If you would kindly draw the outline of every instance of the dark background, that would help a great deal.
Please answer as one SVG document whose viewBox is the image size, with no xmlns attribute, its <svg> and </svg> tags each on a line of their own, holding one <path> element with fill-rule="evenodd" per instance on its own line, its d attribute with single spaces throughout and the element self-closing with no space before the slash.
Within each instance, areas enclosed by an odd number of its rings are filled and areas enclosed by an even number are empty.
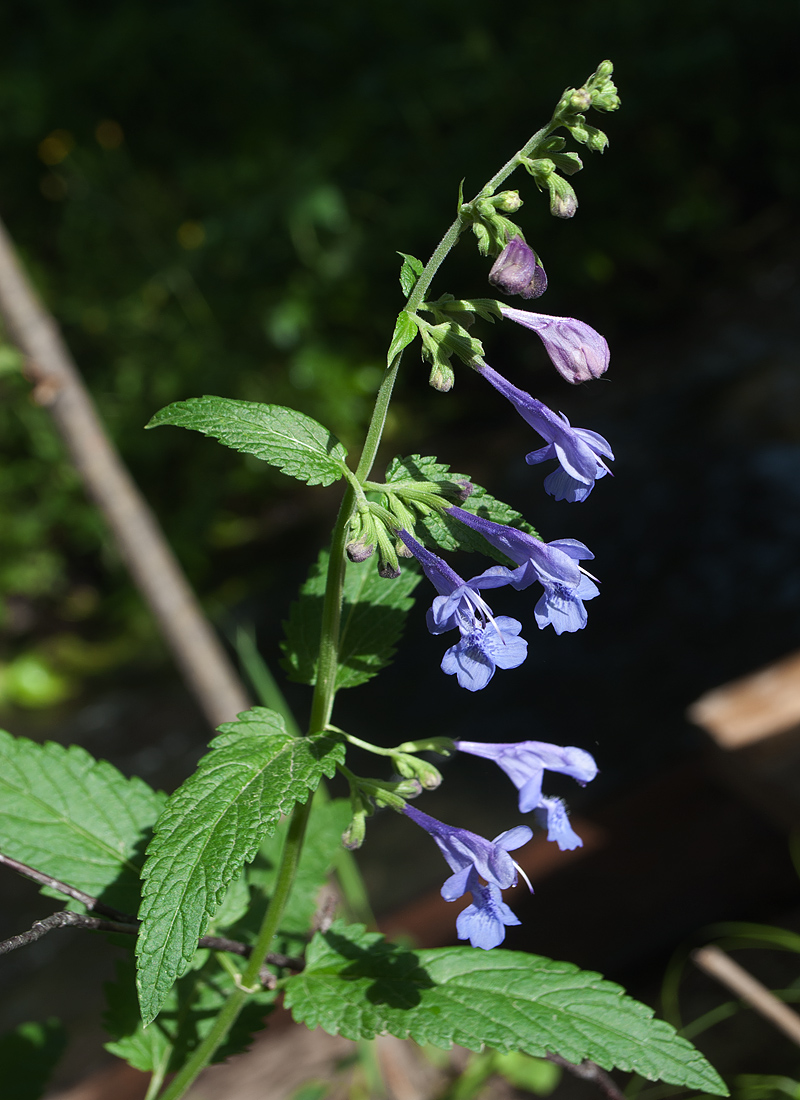
<svg viewBox="0 0 800 1100">
<path fill-rule="evenodd" d="M 477 3 L 330 4 L 128 2 L 6 3 L 0 11 L 0 213 L 63 331 L 117 443 L 222 634 L 253 623 L 265 658 L 276 672 L 281 619 L 336 515 L 337 490 L 310 490 L 192 433 L 141 428 L 167 402 L 206 393 L 299 406 L 357 449 L 398 307 L 397 250 L 428 256 L 452 217 L 460 178 L 470 195 L 548 118 L 563 87 L 580 85 L 604 57 L 614 60 L 623 109 L 591 119 L 611 137 L 604 156 L 587 154 L 575 184 L 582 205 L 573 221 L 554 220 L 528 177 L 513 177 L 526 202 L 517 220 L 545 263 L 551 283 L 540 309 L 580 317 L 608 336 L 613 362 L 605 379 L 573 390 L 554 373 L 535 337 L 511 325 L 482 331 L 489 362 L 523 388 L 612 441 L 616 471 L 580 506 L 549 500 L 522 456 L 538 444 L 511 409 L 464 369 L 451 395 L 433 393 L 414 354 L 407 357 L 381 460 L 413 451 L 436 454 L 524 512 L 546 539 L 576 537 L 592 548 L 603 595 L 589 605 L 589 629 L 574 636 L 535 632 L 529 607 L 497 597 L 494 610 L 527 619 L 528 661 L 473 698 L 437 671 L 444 641 L 426 634 L 422 603 L 412 614 L 398 663 L 357 694 L 340 697 L 336 718 L 346 728 L 387 745 L 423 731 L 483 740 L 543 739 L 594 751 L 602 774 L 583 794 L 555 781 L 577 814 L 604 825 L 604 845 L 542 882 L 510 944 L 599 968 L 651 999 L 671 950 L 712 920 L 748 919 L 791 924 L 798 893 L 785 839 L 799 787 L 797 745 L 784 737 L 767 763 L 721 761 L 683 712 L 700 693 L 796 649 L 800 640 L 800 375 L 798 371 L 796 8 L 788 2 L 582 2 L 493 10 Z M 191 770 L 208 737 L 112 547 L 10 349 L 0 348 L 0 719 L 12 733 L 75 742 L 170 790 Z M 404 820 L 377 818 L 363 852 L 365 872 L 384 911 L 439 883 L 441 865 Z M 454 762 L 442 791 L 420 802 L 428 812 L 477 831 L 500 831 L 517 821 L 511 788 L 476 761 Z M 57 994 L 43 987 L 53 959 L 70 951 L 79 970 L 92 950 L 72 940 L 3 962 L 13 988 L 2 1018 L 8 1024 L 62 1009 L 77 969 Z M 487 295 L 486 265 L 467 236 L 437 277 L 436 289 L 464 297 Z M 795 1073 L 793 1051 L 765 1045 L 715 1051 L 721 1070 Z M 4 935 L 43 911 L 32 887 L 2 881 L 23 907 Z M 788 986 L 798 972 L 789 955 L 773 985 Z M 289 697 L 304 719 L 308 690 L 289 686 Z M 484 566 L 468 558 L 455 565 L 470 576 Z"/>
</svg>

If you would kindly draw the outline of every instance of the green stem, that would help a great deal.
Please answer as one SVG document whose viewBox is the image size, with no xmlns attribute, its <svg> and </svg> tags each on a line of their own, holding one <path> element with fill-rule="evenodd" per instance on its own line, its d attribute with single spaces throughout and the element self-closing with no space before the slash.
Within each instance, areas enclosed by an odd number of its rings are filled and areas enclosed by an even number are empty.
<svg viewBox="0 0 800 1100">
<path fill-rule="evenodd" d="M 259 974 L 270 946 L 279 926 L 290 894 L 301 852 L 312 801 L 310 796 L 305 804 L 296 803 L 290 821 L 274 892 L 249 959 L 241 978 L 241 987 L 233 992 L 223 1006 L 207 1036 L 198 1046 L 161 1096 L 160 1100 L 178 1100 L 208 1064 L 244 1006 L 250 993 L 260 987 Z"/>
</svg>

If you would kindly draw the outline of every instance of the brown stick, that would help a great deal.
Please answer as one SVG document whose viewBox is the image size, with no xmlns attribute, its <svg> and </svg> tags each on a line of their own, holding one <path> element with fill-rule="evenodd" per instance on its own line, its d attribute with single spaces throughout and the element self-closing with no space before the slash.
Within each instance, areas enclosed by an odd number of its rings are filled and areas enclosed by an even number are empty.
<svg viewBox="0 0 800 1100">
<path fill-rule="evenodd" d="M 92 400 L 52 318 L 40 302 L 17 259 L 10 239 L 0 220 L 0 312 L 11 337 L 27 359 L 26 372 L 35 383 L 34 398 L 50 412 L 83 482 L 111 528 L 121 557 L 153 613 L 183 675 L 213 727 L 229 720 L 249 707 L 248 697 L 224 650 L 205 617 L 150 508 L 138 490 L 101 423 Z"/>
<path fill-rule="evenodd" d="M 692 952 L 692 958 L 696 965 L 722 984 L 780 1030 L 796 1044 L 800 1046 L 800 1015 L 777 998 L 774 994 L 723 951 L 714 945 L 709 945 Z"/>
</svg>

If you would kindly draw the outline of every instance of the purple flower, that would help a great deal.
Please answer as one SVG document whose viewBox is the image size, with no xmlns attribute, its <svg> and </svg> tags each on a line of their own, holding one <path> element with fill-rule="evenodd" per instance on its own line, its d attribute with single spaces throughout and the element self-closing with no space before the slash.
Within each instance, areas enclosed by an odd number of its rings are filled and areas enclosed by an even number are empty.
<svg viewBox="0 0 800 1100">
<path fill-rule="evenodd" d="M 567 499 L 572 502 L 585 500 L 592 490 L 596 480 L 611 472 L 601 456 L 613 459 L 613 453 L 608 442 L 600 435 L 587 429 L 573 428 L 564 414 L 556 414 L 540 401 L 514 386 L 485 363 L 475 368 L 499 392 L 509 400 L 527 423 L 531 425 L 546 442 L 546 446 L 525 456 L 527 464 L 536 464 L 555 457 L 560 467 L 545 478 L 544 485 L 547 492 L 557 500 Z"/>
<path fill-rule="evenodd" d="M 547 288 L 547 279 L 545 271 L 537 255 L 520 236 L 515 236 L 507 244 L 494 263 L 488 277 L 490 283 L 506 293 L 519 295 L 526 299 L 536 298 L 543 294 Z"/>
<path fill-rule="evenodd" d="M 585 559 L 592 559 L 593 555 L 584 544 L 572 539 L 564 539 L 546 543 L 522 531 L 487 520 L 452 505 L 446 512 L 478 532 L 492 545 L 517 564 L 516 570 L 499 565 L 485 572 L 483 578 L 491 574 L 502 577 L 516 589 L 521 590 L 538 581 L 545 589 L 534 610 L 539 629 L 552 624 L 556 633 L 574 632 L 586 626 L 587 615 L 583 602 L 598 596 L 599 590 L 593 579 L 576 563 Z"/>
<path fill-rule="evenodd" d="M 488 950 L 500 945 L 505 937 L 505 926 L 520 925 L 520 921 L 511 910 L 502 900 L 499 889 L 492 884 L 481 885 L 477 873 L 473 870 L 468 878 L 467 888 L 472 895 L 472 903 L 459 914 L 456 921 L 456 928 L 459 939 L 468 939 L 473 947 Z"/>
<path fill-rule="evenodd" d="M 507 616 L 495 616 L 477 590 L 487 587 L 497 587 L 510 582 L 509 571 L 490 569 L 478 577 L 465 581 L 440 558 L 426 549 L 404 530 L 398 530 L 398 536 L 420 562 L 426 575 L 439 593 L 427 614 L 428 630 L 435 635 L 458 627 L 461 640 L 446 651 L 441 664 L 442 670 L 449 675 L 455 675 L 460 686 L 472 691 L 483 689 L 493 677 L 496 666 L 504 669 L 517 667 L 526 659 L 527 642 L 518 636 L 522 627 L 518 621 Z"/>
<path fill-rule="evenodd" d="M 547 798 L 542 792 L 544 771 L 552 771 L 570 776 L 582 786 L 594 778 L 598 769 L 593 757 L 588 752 L 573 746 L 563 747 L 536 741 L 526 741 L 515 743 L 487 743 L 456 740 L 455 745 L 458 750 L 492 760 L 507 774 L 519 791 L 519 810 L 524 813 L 534 811 L 540 824 L 548 828 L 548 839 L 557 842 L 561 850 L 571 850 L 582 845 L 582 841 L 571 827 L 564 804 L 559 798 Z"/>
<path fill-rule="evenodd" d="M 506 306 L 501 304 L 499 308 L 503 316 L 535 331 L 542 341 L 553 364 L 562 376 L 569 382 L 575 384 L 599 377 L 608 368 L 610 356 L 607 340 L 587 324 L 574 318 L 559 317 L 539 314 Z"/>
</svg>

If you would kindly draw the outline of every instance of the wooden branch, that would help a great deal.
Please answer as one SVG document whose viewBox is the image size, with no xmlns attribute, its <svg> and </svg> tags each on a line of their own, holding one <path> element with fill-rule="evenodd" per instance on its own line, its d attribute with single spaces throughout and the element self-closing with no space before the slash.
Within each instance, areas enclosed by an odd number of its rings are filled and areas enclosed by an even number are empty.
<svg viewBox="0 0 800 1100">
<path fill-rule="evenodd" d="M 55 929 L 65 927 L 75 927 L 136 935 L 141 924 L 137 918 L 107 905 L 91 895 L 17 860 L 0 853 L 0 866 L 6 866 L 38 884 L 51 888 L 84 904 L 89 910 L 104 914 L 108 919 L 94 917 L 70 911 L 59 911 L 40 921 L 36 921 L 30 930 L 0 942 L 0 955 L 7 953 L 34 942 Z M 233 953 L 248 959 L 252 951 L 250 945 L 224 937 L 214 936 L 203 936 L 198 939 L 198 947 Z M 305 965 L 304 960 L 271 951 L 266 958 L 266 962 L 278 967 L 301 971 Z M 261 980 L 270 989 L 274 984 L 274 976 L 267 968 L 262 968 Z"/>
<path fill-rule="evenodd" d="M 213 727 L 233 719 L 251 703 L 223 647 L 210 626 L 154 516 L 133 481 L 106 432 L 54 320 L 40 302 L 17 259 L 10 238 L 0 220 L 0 312 L 11 337 L 26 358 L 26 373 L 35 384 L 34 399 L 48 409 L 88 492 L 106 519 L 120 554 L 133 579 L 151 609 L 181 671 Z"/>
<path fill-rule="evenodd" d="M 796 1044 L 800 1046 L 800 1016 L 722 950 L 714 945 L 709 945 L 692 952 L 692 958 L 696 965 L 722 984 L 771 1023 Z"/>
</svg>

